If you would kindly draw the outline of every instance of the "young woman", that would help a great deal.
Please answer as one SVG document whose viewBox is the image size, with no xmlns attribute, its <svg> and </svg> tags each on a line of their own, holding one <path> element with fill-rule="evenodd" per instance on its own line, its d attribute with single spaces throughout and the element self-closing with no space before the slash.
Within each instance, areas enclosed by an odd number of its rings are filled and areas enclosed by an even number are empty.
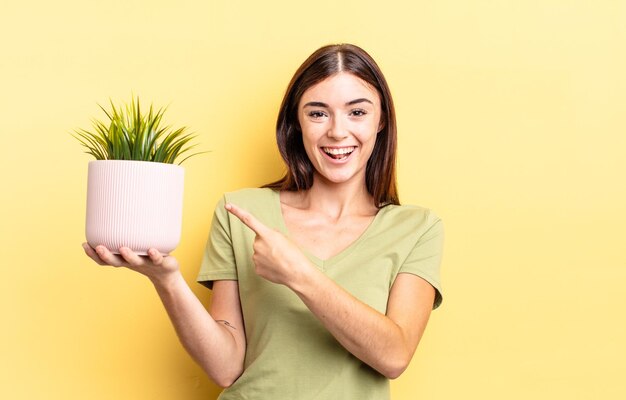
<svg viewBox="0 0 626 400">
<path fill-rule="evenodd" d="M 441 303 L 439 273 L 443 236 L 442 222 L 428 209 L 399 205 L 395 179 L 396 123 L 392 99 L 386 81 L 373 59 L 357 46 L 345 44 L 322 47 L 312 54 L 297 71 L 289 85 L 278 115 L 277 132 L 278 147 L 288 167 L 284 178 L 261 189 L 248 189 L 226 194 L 217 206 L 198 280 L 214 291 L 208 313 L 183 280 L 176 260 L 153 249 L 143 258 L 122 247 L 116 256 L 100 245 L 94 249 L 84 244 L 86 254 L 102 265 L 125 266 L 150 277 L 185 348 L 216 383 L 226 388 L 219 399 L 389 399 L 389 380 L 397 377 L 407 368 L 425 328 L 431 311 Z"/>
</svg>

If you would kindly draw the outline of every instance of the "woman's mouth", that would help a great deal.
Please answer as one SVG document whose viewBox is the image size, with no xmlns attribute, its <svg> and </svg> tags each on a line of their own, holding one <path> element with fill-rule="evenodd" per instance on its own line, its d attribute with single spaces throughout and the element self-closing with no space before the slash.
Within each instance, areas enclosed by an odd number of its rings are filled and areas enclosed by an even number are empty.
<svg viewBox="0 0 626 400">
<path fill-rule="evenodd" d="M 344 160 L 348 158 L 356 148 L 356 146 L 349 146 L 347 147 L 321 147 L 322 151 L 331 158 L 335 160 Z"/>
</svg>

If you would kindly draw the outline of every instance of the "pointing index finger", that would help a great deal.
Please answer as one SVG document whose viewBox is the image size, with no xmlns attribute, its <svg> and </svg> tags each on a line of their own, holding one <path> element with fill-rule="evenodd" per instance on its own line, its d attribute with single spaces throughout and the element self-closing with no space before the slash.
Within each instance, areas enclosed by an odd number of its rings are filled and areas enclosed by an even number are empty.
<svg viewBox="0 0 626 400">
<path fill-rule="evenodd" d="M 230 213 L 234 215 L 243 223 L 247 226 L 258 235 L 261 236 L 270 229 L 257 219 L 249 212 L 231 203 L 226 203 L 225 207 Z"/>
</svg>

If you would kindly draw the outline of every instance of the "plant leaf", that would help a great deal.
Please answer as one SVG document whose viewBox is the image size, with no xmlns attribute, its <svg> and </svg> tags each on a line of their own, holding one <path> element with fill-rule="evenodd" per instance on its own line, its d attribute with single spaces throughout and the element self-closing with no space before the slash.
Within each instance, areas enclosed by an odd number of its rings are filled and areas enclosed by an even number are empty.
<svg viewBox="0 0 626 400">
<path fill-rule="evenodd" d="M 98 105 L 106 116 L 106 120 L 92 119 L 92 131 L 78 129 L 72 134 L 85 149 L 85 153 L 91 154 L 95 159 L 129 160 L 150 161 L 168 163 L 175 163 L 177 158 L 198 145 L 190 143 L 197 136 L 186 132 L 188 128 L 184 127 L 174 130 L 170 126 L 160 127 L 167 107 L 155 109 L 152 103 L 148 109 L 147 113 L 143 113 L 139 98 L 132 95 L 130 103 L 117 106 L 109 98 L 110 110 Z M 196 152 L 185 157 L 178 165 L 192 156 L 207 152 Z"/>
</svg>

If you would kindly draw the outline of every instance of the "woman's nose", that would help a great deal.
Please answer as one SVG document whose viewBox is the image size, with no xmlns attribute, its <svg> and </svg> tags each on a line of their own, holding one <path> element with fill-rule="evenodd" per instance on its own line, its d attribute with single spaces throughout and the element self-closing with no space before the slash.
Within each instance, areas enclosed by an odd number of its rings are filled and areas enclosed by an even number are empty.
<svg viewBox="0 0 626 400">
<path fill-rule="evenodd" d="M 347 130 L 340 118 L 332 118 L 331 124 L 327 133 L 327 137 L 339 140 L 346 138 L 348 134 Z"/>
</svg>

